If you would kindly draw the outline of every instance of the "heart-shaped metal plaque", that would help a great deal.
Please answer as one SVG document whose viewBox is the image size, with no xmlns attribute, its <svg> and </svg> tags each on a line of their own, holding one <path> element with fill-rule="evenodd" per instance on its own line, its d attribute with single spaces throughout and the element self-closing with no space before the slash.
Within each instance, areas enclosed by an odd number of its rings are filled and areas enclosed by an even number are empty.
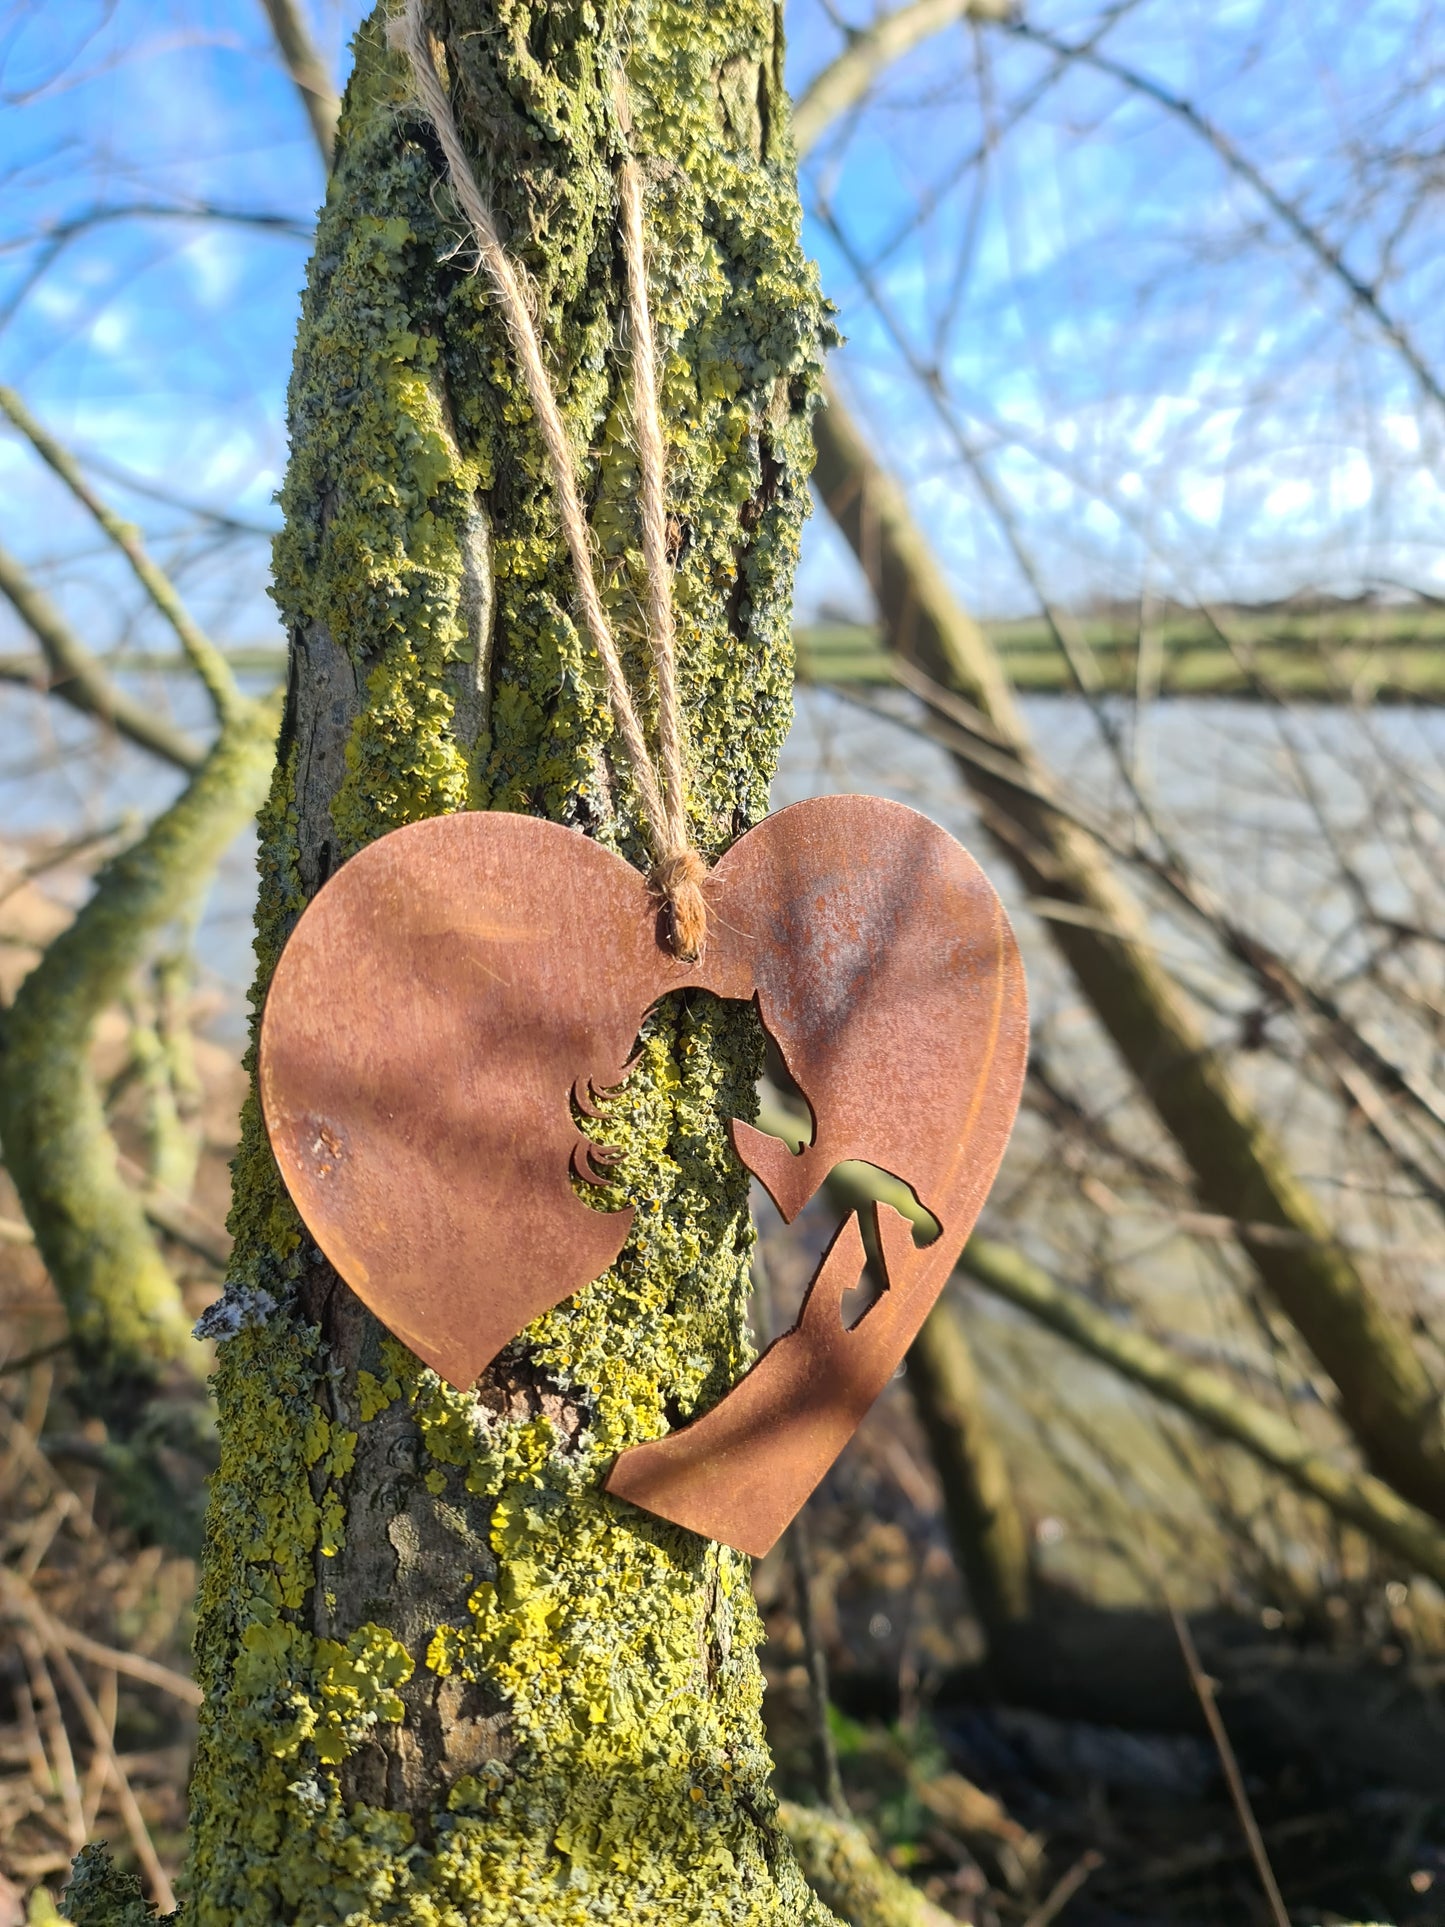
<svg viewBox="0 0 1445 1927">
<path fill-rule="evenodd" d="M 683 964 L 668 949 L 656 899 L 640 872 L 580 834 L 543 820 L 496 812 L 433 817 L 380 838 L 341 868 L 307 908 L 278 962 L 262 1019 L 259 1090 L 272 1147 L 303 1220 L 338 1272 L 399 1339 L 461 1389 L 537 1316 L 604 1272 L 623 1248 L 633 1213 L 590 1208 L 572 1180 L 597 1176 L 572 1108 L 622 1080 L 643 1016 L 660 997 L 686 986 L 751 1000 L 813 1112 L 813 1139 L 800 1153 L 739 1119 L 729 1122 L 734 1148 L 790 1222 L 840 1161 L 863 1160 L 903 1180 L 942 1227 L 936 1241 L 916 1249 L 907 1221 L 884 1205 L 873 1212 L 886 1290 L 850 1330 L 840 1308 L 866 1263 L 858 1216 L 850 1216 L 821 1262 L 798 1321 L 711 1411 L 675 1432 L 622 1453 L 607 1488 L 647 1510 L 753 1554 L 769 1549 L 898 1366 L 952 1269 L 997 1170 L 1017 1110 L 1027 1047 L 1026 993 L 1017 946 L 996 893 L 961 845 L 917 812 L 881 799 L 845 795 L 798 803 L 768 818 L 729 849 L 708 878 L 709 938 L 702 960 Z"/>
</svg>

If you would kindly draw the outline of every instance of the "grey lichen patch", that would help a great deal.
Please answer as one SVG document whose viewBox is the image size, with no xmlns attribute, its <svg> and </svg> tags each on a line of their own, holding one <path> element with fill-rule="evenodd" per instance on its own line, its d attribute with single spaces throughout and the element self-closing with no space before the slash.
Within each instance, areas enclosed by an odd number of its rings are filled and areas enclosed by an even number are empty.
<svg viewBox="0 0 1445 1927">
<path fill-rule="evenodd" d="M 263 1324 L 277 1308 L 276 1299 L 263 1287 L 255 1287 L 233 1277 L 227 1283 L 225 1291 L 207 1307 L 193 1327 L 193 1335 L 196 1339 L 220 1342 L 235 1336 L 242 1330 Z"/>
<path fill-rule="evenodd" d="M 262 1323 L 237 1316 L 218 1373 L 224 1459 L 213 1502 L 199 1650 L 209 1695 L 194 1803 L 192 1926 L 498 1927 L 510 1923 L 825 1923 L 774 1827 L 747 1561 L 609 1499 L 600 1486 L 615 1452 L 715 1399 L 746 1365 L 747 1189 L 722 1123 L 750 1106 L 761 1044 L 753 1013 L 698 994 L 668 1003 L 649 1020 L 641 1059 L 597 1128 L 619 1150 L 614 1201 L 635 1206 L 634 1230 L 613 1271 L 536 1322 L 469 1393 L 453 1391 L 386 1337 L 329 1270 L 286 1200 L 252 1106 L 235 1172 L 236 1280 L 277 1307 Z M 298 652 L 287 731 L 263 830 L 258 997 L 298 912 L 335 863 L 394 825 L 469 806 L 540 812 L 645 861 L 636 797 L 574 604 L 545 465 L 504 332 L 464 249 L 431 134 L 418 118 L 378 12 L 360 33 L 333 184 L 308 282 L 290 398 L 292 449 L 274 591 Z M 681 672 L 696 839 L 712 855 L 761 814 L 790 712 L 789 592 L 803 513 L 822 313 L 812 272 L 800 253 L 774 8 L 765 0 L 639 5 L 437 0 L 431 11 L 461 123 L 510 245 L 532 273 L 548 361 L 578 453 L 610 611 L 636 688 L 650 689 L 614 195 L 614 63 L 625 55 L 647 198 L 650 276 L 661 341 Z M 308 684 L 321 635 L 331 650 L 330 699 Z"/>
<path fill-rule="evenodd" d="M 51 1914 L 52 1927 L 151 1927 L 157 1916 L 147 1903 L 137 1874 L 117 1868 L 104 1845 L 84 1846 L 74 1863 L 63 1898 L 64 1915 Z M 31 1921 L 42 1923 L 47 1919 L 43 1906 L 31 1906 Z"/>
</svg>

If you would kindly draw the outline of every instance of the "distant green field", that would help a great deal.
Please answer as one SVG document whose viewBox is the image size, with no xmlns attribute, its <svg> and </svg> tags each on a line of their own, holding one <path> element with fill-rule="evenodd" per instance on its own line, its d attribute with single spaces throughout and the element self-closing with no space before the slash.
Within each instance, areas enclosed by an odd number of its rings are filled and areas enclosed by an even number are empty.
<svg viewBox="0 0 1445 1927">
<path fill-rule="evenodd" d="M 1083 639 L 1102 690 L 1131 696 L 1265 698 L 1274 695 L 1321 703 L 1445 703 L 1445 604 L 1379 605 L 1343 602 L 1316 606 L 1236 607 L 1217 612 L 1235 647 L 1229 648 L 1198 611 L 1169 608 L 1150 628 L 1142 649 L 1134 613 L 1073 618 L 1074 633 Z M 801 625 L 795 632 L 799 681 L 813 684 L 889 684 L 893 679 L 878 631 L 866 625 Z M 1064 657 L 1042 619 L 984 622 L 1014 684 L 1025 693 L 1073 693 L 1075 685 Z M 124 651 L 107 658 L 112 669 L 126 673 L 192 674 L 179 654 Z M 279 678 L 285 671 L 285 652 L 275 645 L 240 646 L 227 652 L 238 673 Z M 35 674 L 35 658 L 0 656 L 0 681 L 27 680 Z"/>
<path fill-rule="evenodd" d="M 1151 627 L 1141 649 L 1138 621 L 1109 616 L 1075 619 L 1074 631 L 1087 645 L 1101 690 L 1151 697 L 1211 696 L 1256 699 L 1274 694 L 1313 702 L 1445 702 L 1445 608 L 1415 603 L 1400 606 L 1341 604 L 1309 609 L 1232 609 L 1220 615 L 1235 648 L 1224 645 L 1215 629 L 1196 612 L 1171 611 Z M 862 626 L 814 625 L 796 630 L 799 680 L 816 684 L 885 684 L 892 680 L 877 630 Z M 1071 693 L 1075 686 L 1067 663 L 1042 619 L 983 623 L 1016 687 L 1028 693 Z"/>
</svg>

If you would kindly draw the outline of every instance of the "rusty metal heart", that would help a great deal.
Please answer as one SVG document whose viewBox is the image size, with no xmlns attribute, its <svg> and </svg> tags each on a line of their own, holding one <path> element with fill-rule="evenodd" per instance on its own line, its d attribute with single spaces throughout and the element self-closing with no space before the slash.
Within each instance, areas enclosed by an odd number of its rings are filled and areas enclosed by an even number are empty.
<svg viewBox="0 0 1445 1927">
<path fill-rule="evenodd" d="M 942 1228 L 922 1250 L 897 1212 L 876 1207 L 877 1244 L 888 1287 L 850 1331 L 840 1308 L 866 1262 L 857 1215 L 848 1218 L 820 1265 L 798 1321 L 708 1414 L 621 1454 L 607 1489 L 658 1515 L 754 1554 L 769 1549 L 898 1366 L 952 1269 L 996 1172 L 1017 1110 L 1027 1045 L 1026 995 L 1018 950 L 997 895 L 965 850 L 923 815 L 884 800 L 843 795 L 792 805 L 745 834 L 709 877 L 709 944 L 700 962 L 680 963 L 666 946 L 656 900 L 641 873 L 580 834 L 539 819 L 490 812 L 437 817 L 393 832 L 360 852 L 328 882 L 302 916 L 277 966 L 262 1019 L 259 1081 L 264 1118 L 283 1177 L 313 1237 L 349 1285 L 420 1358 L 462 1389 L 534 1318 L 604 1272 L 624 1246 L 632 1211 L 601 1212 L 582 1200 L 573 1177 L 595 1178 L 572 1105 L 622 1080 L 643 1016 L 666 993 L 692 986 L 755 1005 L 814 1116 L 813 1141 L 799 1153 L 740 1119 L 729 1121 L 734 1148 L 790 1222 L 840 1161 L 863 1160 L 903 1180 Z"/>
</svg>

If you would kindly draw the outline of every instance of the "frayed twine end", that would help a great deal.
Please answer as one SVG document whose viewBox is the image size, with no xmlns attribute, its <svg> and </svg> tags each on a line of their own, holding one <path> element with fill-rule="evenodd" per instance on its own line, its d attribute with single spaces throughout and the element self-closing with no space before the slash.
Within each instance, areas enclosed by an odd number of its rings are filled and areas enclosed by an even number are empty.
<svg viewBox="0 0 1445 1927">
<path fill-rule="evenodd" d="M 708 874 L 707 865 L 695 849 L 687 846 L 659 860 L 652 873 L 652 884 L 663 897 L 668 910 L 671 947 L 679 960 L 690 963 L 698 961 L 705 951 L 707 931 L 707 906 L 702 886 Z"/>
</svg>

